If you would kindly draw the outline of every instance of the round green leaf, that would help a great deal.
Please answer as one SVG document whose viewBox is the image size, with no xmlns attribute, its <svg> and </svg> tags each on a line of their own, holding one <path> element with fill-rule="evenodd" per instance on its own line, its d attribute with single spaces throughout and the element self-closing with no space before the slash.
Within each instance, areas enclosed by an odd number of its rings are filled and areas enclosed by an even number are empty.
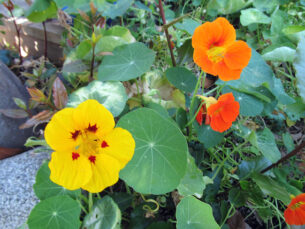
<svg viewBox="0 0 305 229">
<path fill-rule="evenodd" d="M 180 202 L 177 207 L 176 215 L 177 221 L 177 229 L 218 229 L 220 228 L 214 219 L 211 206 L 191 196 L 190 196 L 183 198 Z"/>
<path fill-rule="evenodd" d="M 190 71 L 187 69 L 183 67 L 174 67 L 166 70 L 165 74 L 170 83 L 174 85 L 177 88 L 183 91 L 191 93 L 193 92 L 196 86 L 197 80 L 196 76 Z"/>
<path fill-rule="evenodd" d="M 121 219 L 121 213 L 119 208 L 115 202 L 113 201 L 111 197 L 107 196 L 106 196 L 101 199 L 95 202 L 92 208 L 92 210 L 89 214 L 85 216 L 82 227 L 84 229 L 93 229 L 97 228 L 102 229 L 115 229 L 120 227 Z"/>
<path fill-rule="evenodd" d="M 68 190 L 63 187 L 58 185 L 54 183 L 49 179 L 50 175 L 50 170 L 48 166 L 48 162 L 45 162 L 38 171 L 36 177 L 36 181 L 33 187 L 36 195 L 40 200 L 43 200 L 53 196 L 65 195 L 69 195 L 70 197 L 75 198 L 79 196 L 81 192 L 80 189 L 73 191 Z"/>
<path fill-rule="evenodd" d="M 296 59 L 294 63 L 294 66 L 296 70 L 297 84 L 298 90 L 299 88 L 299 93 L 304 103 L 305 101 L 305 40 L 303 37 L 299 43 L 297 48 L 296 55 Z"/>
<path fill-rule="evenodd" d="M 147 71 L 148 71 L 153 63 L 155 57 L 155 53 L 151 50 L 147 48 L 144 44 L 136 42 L 138 43 L 134 43 L 125 45 L 117 47 L 113 52 L 113 56 L 106 56 L 103 61 L 99 68 L 98 75 L 99 80 L 103 81 L 112 80 L 125 81 L 136 78 L 140 76 Z"/>
<path fill-rule="evenodd" d="M 115 17 L 122 16 L 127 10 L 131 5 L 133 2 L 133 0 L 116 0 L 115 3 L 110 3 L 105 0 L 94 0 L 95 5 L 101 13 L 102 12 L 103 12 L 102 15 L 114 19 Z"/>
<path fill-rule="evenodd" d="M 93 81 L 87 86 L 81 88 L 74 92 L 69 96 L 69 100 L 67 106 L 70 107 L 75 107 L 84 101 L 88 99 L 94 99 L 105 106 L 116 118 L 123 110 L 127 101 L 127 97 L 125 89 L 123 85 L 119 82 L 107 82 Z"/>
<path fill-rule="evenodd" d="M 289 47 L 281 46 L 283 47 L 275 48 L 275 49 L 271 51 L 266 53 L 262 56 L 264 60 L 268 61 L 281 62 L 293 62 L 296 53 L 295 49 L 293 49 Z"/>
<path fill-rule="evenodd" d="M 203 143 L 204 147 L 207 149 L 211 147 L 213 147 L 220 143 L 223 139 L 224 137 L 224 133 L 217 132 L 211 129 L 212 128 L 208 125 L 201 124 L 203 125 L 200 126 L 195 120 L 194 124 L 196 132 L 197 132 L 199 141 Z"/>
<path fill-rule="evenodd" d="M 181 178 L 185 175 L 187 160 L 187 143 L 185 138 L 178 127 L 174 123 L 163 117 L 153 110 L 145 108 L 141 108 L 129 113 L 122 117 L 118 123 L 119 126 L 131 132 L 136 142 L 136 146 L 134 155 L 132 159 L 120 173 L 120 177 L 138 192 L 149 194 L 163 194 L 171 191 L 179 185 Z"/>
<path fill-rule="evenodd" d="M 241 12 L 240 21 L 243 26 L 247 26 L 251 24 L 257 23 L 258 24 L 267 24 L 271 23 L 271 19 L 266 15 L 257 9 L 255 8 L 248 8 L 250 9 L 242 10 Z"/>
<path fill-rule="evenodd" d="M 33 209 L 30 214 L 27 222 L 30 229 L 41 229 L 42 227 L 45 229 L 63 229 L 61 228 L 70 229 L 80 228 L 80 222 L 79 218 L 81 210 L 79 203 L 67 196 L 55 196 L 44 200 L 38 203 Z"/>
</svg>

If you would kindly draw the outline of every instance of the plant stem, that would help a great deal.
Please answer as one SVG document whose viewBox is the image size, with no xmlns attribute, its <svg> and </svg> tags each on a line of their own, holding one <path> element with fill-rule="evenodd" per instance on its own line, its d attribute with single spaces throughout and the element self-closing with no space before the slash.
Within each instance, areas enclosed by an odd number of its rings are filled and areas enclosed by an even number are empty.
<svg viewBox="0 0 305 229">
<path fill-rule="evenodd" d="M 260 172 L 263 173 L 264 173 L 273 168 L 277 166 L 281 163 L 298 154 L 301 149 L 305 147 L 305 141 L 304 141 L 292 151 L 291 152 L 280 159 L 275 163 L 269 166 Z"/>
<path fill-rule="evenodd" d="M 47 35 L 46 24 L 44 20 L 42 23 L 44 31 L 44 55 L 45 61 L 47 60 L 48 56 L 48 47 L 47 43 L 48 43 Z"/>
<path fill-rule="evenodd" d="M 175 57 L 174 58 L 173 49 L 171 44 L 171 40 L 169 35 L 168 30 L 169 29 L 165 28 L 164 29 L 166 36 L 168 44 L 168 45 L 170 52 L 172 63 L 172 64 L 175 68 L 176 64 Z M 166 25 L 166 21 L 163 7 L 162 0 L 159 0 L 159 2 L 158 6 L 160 11 L 160 15 L 162 19 L 163 23 L 163 25 Z"/>
<path fill-rule="evenodd" d="M 18 40 L 18 49 L 20 61 L 20 64 L 24 63 L 23 62 L 23 58 L 21 52 L 21 41 L 20 32 L 20 28 L 18 28 L 16 21 L 16 20 L 11 9 L 9 7 L 8 9 L 9 11 L 11 16 L 13 19 L 13 23 L 15 27 L 16 32 Z"/>
<path fill-rule="evenodd" d="M 95 43 L 93 43 L 92 46 L 92 56 L 90 70 L 89 82 L 93 81 L 94 80 L 93 75 L 94 71 L 95 55 Z"/>
<path fill-rule="evenodd" d="M 201 84 L 201 80 L 203 75 L 204 75 L 204 80 L 202 81 L 205 81 L 206 75 L 206 73 L 202 71 L 199 77 L 194 91 L 191 102 L 190 107 L 190 112 L 194 111 L 193 110 L 193 108 L 196 96 L 199 88 L 200 88 Z M 189 128 L 189 137 L 191 137 L 192 133 L 192 125 L 190 125 Z"/>
<path fill-rule="evenodd" d="M 88 204 L 88 212 L 90 213 L 92 209 L 93 203 L 92 193 L 89 192 L 88 195 L 89 199 Z"/>
<path fill-rule="evenodd" d="M 221 229 L 222 227 L 225 223 L 227 220 L 228 219 L 234 215 L 235 211 L 234 206 L 231 204 L 229 211 L 228 211 L 226 216 L 224 220 L 220 226 Z M 232 209 L 233 210 L 234 210 L 232 215 L 231 213 Z"/>
</svg>

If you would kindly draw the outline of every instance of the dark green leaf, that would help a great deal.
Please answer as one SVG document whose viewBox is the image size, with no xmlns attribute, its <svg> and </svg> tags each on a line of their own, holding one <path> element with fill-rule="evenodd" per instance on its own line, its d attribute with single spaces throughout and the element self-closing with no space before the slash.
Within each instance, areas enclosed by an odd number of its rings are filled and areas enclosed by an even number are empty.
<svg viewBox="0 0 305 229">
<path fill-rule="evenodd" d="M 166 76 L 170 83 L 174 85 L 177 88 L 183 91 L 191 93 L 194 91 L 197 81 L 197 79 L 195 75 L 190 71 L 187 69 L 183 67 L 171 67 L 173 68 L 168 68 L 165 73 Z"/>
</svg>

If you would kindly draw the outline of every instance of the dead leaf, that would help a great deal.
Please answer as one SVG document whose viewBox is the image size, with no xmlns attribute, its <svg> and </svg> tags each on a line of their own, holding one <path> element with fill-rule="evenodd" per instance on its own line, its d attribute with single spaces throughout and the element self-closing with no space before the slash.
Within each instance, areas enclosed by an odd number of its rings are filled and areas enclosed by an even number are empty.
<svg viewBox="0 0 305 229">
<path fill-rule="evenodd" d="M 51 118 L 55 112 L 53 111 L 47 110 L 45 110 L 41 112 L 29 119 L 23 124 L 18 128 L 23 129 L 24 129 L 32 127 L 38 125 L 38 124 L 48 122 Z"/>
<path fill-rule="evenodd" d="M 246 223 L 245 222 L 243 217 L 239 211 L 236 211 L 234 215 L 230 218 L 228 219 L 227 223 L 230 229 L 246 229 L 247 227 Z"/>
<path fill-rule="evenodd" d="M 1 113 L 6 116 L 12 118 L 14 118 L 19 119 L 28 117 L 28 113 L 25 111 L 21 109 L 0 109 L 0 113 Z"/>
<path fill-rule="evenodd" d="M 53 85 L 53 100 L 56 107 L 56 108 L 61 109 L 65 107 L 67 103 L 68 99 L 68 95 L 65 87 L 61 80 L 57 77 L 54 82 Z"/>
<path fill-rule="evenodd" d="M 91 22 L 90 18 L 85 12 L 78 9 L 78 11 L 82 18 L 86 21 L 90 23 Z"/>
</svg>

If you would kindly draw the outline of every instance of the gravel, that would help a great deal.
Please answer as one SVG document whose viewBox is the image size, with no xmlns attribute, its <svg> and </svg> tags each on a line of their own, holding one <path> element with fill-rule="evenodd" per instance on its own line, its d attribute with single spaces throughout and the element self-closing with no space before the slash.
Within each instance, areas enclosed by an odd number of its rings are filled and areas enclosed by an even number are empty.
<svg viewBox="0 0 305 229">
<path fill-rule="evenodd" d="M 33 190 L 33 183 L 34 185 L 37 171 L 44 160 L 48 159 L 50 152 L 35 153 L 32 151 L 28 151 L 21 154 L 6 159 L 0 160 L 0 229 L 15 229 L 25 223 L 32 209 L 38 202 L 38 200 Z"/>
</svg>

